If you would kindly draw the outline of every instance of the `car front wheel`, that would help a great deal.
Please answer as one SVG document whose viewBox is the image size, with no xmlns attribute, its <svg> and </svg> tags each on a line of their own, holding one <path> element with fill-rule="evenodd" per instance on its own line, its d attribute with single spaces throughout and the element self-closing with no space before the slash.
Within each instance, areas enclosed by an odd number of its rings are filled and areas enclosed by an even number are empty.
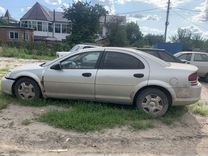
<svg viewBox="0 0 208 156">
<path fill-rule="evenodd" d="M 169 101 L 167 96 L 164 92 L 159 89 L 151 88 L 150 88 L 143 90 L 137 97 L 136 102 L 137 108 L 141 109 L 145 112 L 151 116 L 156 117 L 162 116 L 167 112 L 169 105 Z"/>
<path fill-rule="evenodd" d="M 27 78 L 21 78 L 18 80 L 17 81 L 14 86 L 14 92 L 17 98 L 25 100 L 28 100 L 40 98 L 41 94 L 40 89 L 38 85 L 33 79 Z"/>
</svg>

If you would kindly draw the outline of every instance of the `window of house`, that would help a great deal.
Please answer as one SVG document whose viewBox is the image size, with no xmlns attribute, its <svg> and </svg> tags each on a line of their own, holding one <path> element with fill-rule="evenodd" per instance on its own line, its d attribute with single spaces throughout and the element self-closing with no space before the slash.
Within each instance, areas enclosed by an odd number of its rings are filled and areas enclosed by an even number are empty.
<svg viewBox="0 0 208 156">
<path fill-rule="evenodd" d="M 195 54 L 194 59 L 194 61 L 199 62 L 208 62 L 208 55 L 204 54 Z"/>
<path fill-rule="evenodd" d="M 71 29 L 71 26 L 68 24 L 62 24 L 62 33 L 70 33 Z"/>
<path fill-rule="evenodd" d="M 55 24 L 55 33 L 61 33 L 61 24 Z"/>
<path fill-rule="evenodd" d="M 42 22 L 42 31 L 47 32 L 48 30 L 48 23 L 46 22 Z"/>
<path fill-rule="evenodd" d="M 38 22 L 38 31 L 42 31 L 42 22 Z"/>
<path fill-rule="evenodd" d="M 19 37 L 19 36 L 18 32 L 10 32 L 10 39 L 18 39 Z"/>
<path fill-rule="evenodd" d="M 36 21 L 32 21 L 31 28 L 34 28 L 32 29 L 37 30 L 37 22 Z"/>
<path fill-rule="evenodd" d="M 104 59 L 102 67 L 104 69 L 144 69 L 144 64 L 138 59 L 133 56 L 127 54 L 116 52 L 107 52 Z"/>
<path fill-rule="evenodd" d="M 48 30 L 49 32 L 53 32 L 53 25 L 54 24 L 50 23 L 48 25 Z"/>
<path fill-rule="evenodd" d="M 24 21 L 24 27 L 28 27 L 28 21 Z"/>
<path fill-rule="evenodd" d="M 29 34 L 27 33 L 24 34 L 24 39 L 25 41 L 29 41 Z"/>
<path fill-rule="evenodd" d="M 28 28 L 31 28 L 31 21 L 28 21 Z"/>
</svg>

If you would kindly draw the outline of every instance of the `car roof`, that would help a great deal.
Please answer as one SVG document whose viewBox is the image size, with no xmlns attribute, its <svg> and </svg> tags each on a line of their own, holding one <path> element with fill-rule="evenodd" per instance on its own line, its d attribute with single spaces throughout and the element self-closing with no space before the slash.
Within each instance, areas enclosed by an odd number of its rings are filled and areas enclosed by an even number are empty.
<svg viewBox="0 0 208 156">
<path fill-rule="evenodd" d="M 151 48 L 136 48 L 136 50 L 146 51 L 144 52 L 148 51 L 147 52 L 149 51 L 154 52 L 166 52 L 165 49 L 161 49 Z"/>
<path fill-rule="evenodd" d="M 208 54 L 207 52 L 203 52 L 191 51 L 184 51 L 180 52 L 177 52 L 181 54 L 193 53 L 196 54 L 194 53 L 201 54 Z"/>
<path fill-rule="evenodd" d="M 78 44 L 75 46 L 86 46 L 97 47 L 101 47 L 93 44 Z"/>
<path fill-rule="evenodd" d="M 110 51 L 119 52 L 126 53 L 130 53 L 134 54 L 143 58 L 146 58 L 147 60 L 147 58 L 153 61 L 163 65 L 168 65 L 168 62 L 166 62 L 156 57 L 152 56 L 152 55 L 142 51 L 130 48 L 113 47 L 112 47 L 99 47 L 95 48 L 92 48 L 80 50 L 80 51 L 76 53 L 86 52 L 99 51 Z"/>
</svg>

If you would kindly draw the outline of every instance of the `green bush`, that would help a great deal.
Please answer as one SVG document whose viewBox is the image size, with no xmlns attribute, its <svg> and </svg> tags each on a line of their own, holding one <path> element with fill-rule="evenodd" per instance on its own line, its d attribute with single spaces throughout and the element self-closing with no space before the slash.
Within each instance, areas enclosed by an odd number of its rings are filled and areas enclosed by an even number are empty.
<svg viewBox="0 0 208 156">
<path fill-rule="evenodd" d="M 70 45 L 66 43 L 61 43 L 47 44 L 43 42 L 37 43 L 20 43 L 12 42 L 10 43 L 0 43 L 0 45 L 2 48 L 0 52 L 0 56 L 3 57 L 12 57 L 28 59 L 54 59 L 57 51 L 68 51 L 71 49 L 71 45 Z"/>
</svg>

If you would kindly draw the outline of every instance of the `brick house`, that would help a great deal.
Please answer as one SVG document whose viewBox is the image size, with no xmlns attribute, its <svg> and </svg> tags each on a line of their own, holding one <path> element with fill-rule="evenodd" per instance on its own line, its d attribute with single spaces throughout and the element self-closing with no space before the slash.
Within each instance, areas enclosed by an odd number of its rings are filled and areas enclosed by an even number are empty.
<svg viewBox="0 0 208 156">
<path fill-rule="evenodd" d="M 0 42 L 4 43 L 11 42 L 33 42 L 34 40 L 34 38 L 33 29 L 27 28 L 22 28 L 18 26 L 0 26 Z"/>
</svg>

